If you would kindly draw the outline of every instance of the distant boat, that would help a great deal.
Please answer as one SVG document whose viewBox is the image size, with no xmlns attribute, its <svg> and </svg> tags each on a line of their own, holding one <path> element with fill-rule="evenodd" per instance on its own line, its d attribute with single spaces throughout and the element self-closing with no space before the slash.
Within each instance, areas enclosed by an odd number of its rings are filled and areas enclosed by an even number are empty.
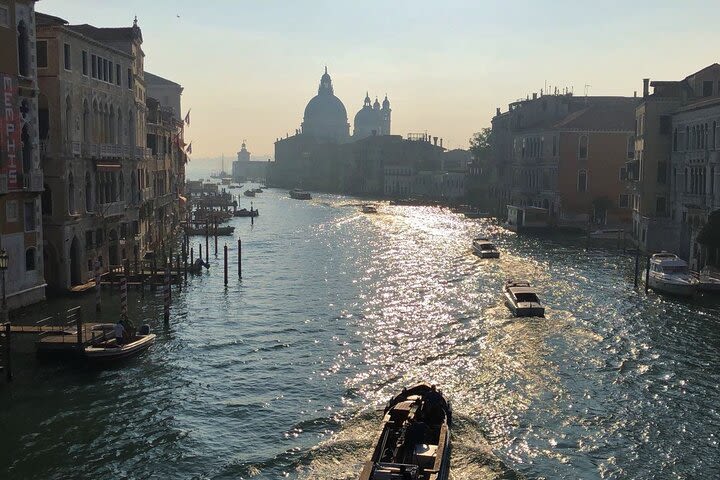
<svg viewBox="0 0 720 480">
<path fill-rule="evenodd" d="M 301 200 L 309 200 L 312 198 L 309 192 L 307 192 L 303 190 L 297 189 L 292 189 L 294 190 L 290 190 L 289 194 L 291 198 Z"/>
<path fill-rule="evenodd" d="M 252 190 L 253 192 L 257 194 L 258 193 L 263 193 L 263 189 L 261 188 L 256 188 Z"/>
<path fill-rule="evenodd" d="M 450 465 L 450 429 L 452 425 L 452 410 L 450 405 L 440 392 L 425 382 L 404 390 L 391 399 L 384 411 L 382 430 L 376 444 L 370 461 L 366 462 L 360 476 L 360 480 L 448 480 Z"/>
<path fill-rule="evenodd" d="M 207 234 L 211 236 L 217 235 L 222 236 L 233 235 L 235 227 L 231 226 L 218 226 L 217 229 L 213 226 L 209 226 L 207 229 L 201 226 L 198 227 L 186 226 L 185 229 L 186 234 L 190 236 L 197 235 L 202 236 Z"/>
<path fill-rule="evenodd" d="M 503 291 L 505 298 L 505 302 L 507 306 L 516 317 L 544 317 L 545 310 L 538 297 L 535 289 L 531 286 L 529 282 L 523 281 L 508 281 L 504 286 Z"/>
<path fill-rule="evenodd" d="M 366 204 L 361 207 L 363 213 L 369 214 L 373 214 L 378 212 L 377 207 L 374 205 L 370 204 Z"/>
<path fill-rule="evenodd" d="M 473 251 L 476 255 L 482 258 L 499 258 L 500 253 L 496 246 L 486 238 L 478 237 L 473 240 L 473 246 L 472 244 Z"/>
<path fill-rule="evenodd" d="M 255 217 L 259 216 L 259 211 L 256 209 L 247 210 L 245 207 L 234 212 L 233 215 L 236 217 Z"/>
<path fill-rule="evenodd" d="M 255 197 L 255 193 L 253 190 L 247 189 L 249 190 L 245 190 L 243 194 L 247 197 Z"/>
<path fill-rule="evenodd" d="M 698 288 L 698 280 L 691 276 L 687 263 L 676 255 L 665 251 L 651 255 L 650 261 L 650 270 L 648 274 L 648 286 L 655 291 L 672 295 L 685 296 L 692 296 Z"/>
</svg>

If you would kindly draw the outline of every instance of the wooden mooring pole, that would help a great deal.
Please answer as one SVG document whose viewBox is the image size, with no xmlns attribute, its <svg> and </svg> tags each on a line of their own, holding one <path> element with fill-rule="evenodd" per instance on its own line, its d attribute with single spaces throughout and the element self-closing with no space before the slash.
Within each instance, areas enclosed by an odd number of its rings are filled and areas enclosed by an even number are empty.
<svg viewBox="0 0 720 480">
<path fill-rule="evenodd" d="M 635 260 L 634 281 L 634 288 L 636 289 L 638 288 L 639 272 L 639 248 L 637 248 L 635 254 Z"/>
<path fill-rule="evenodd" d="M 650 256 L 648 256 L 647 259 L 646 264 L 645 283 L 645 292 L 647 295 L 649 287 L 649 282 L 650 262 Z"/>
<path fill-rule="evenodd" d="M 99 259 L 96 258 L 94 263 L 95 271 L 94 270 L 96 305 L 96 311 L 99 312 L 101 311 L 101 290 L 100 292 L 101 285 L 100 264 Z"/>
<path fill-rule="evenodd" d="M 205 248 L 206 258 L 209 262 L 209 223 L 206 222 L 206 229 Z"/>
<path fill-rule="evenodd" d="M 214 228 L 214 254 L 216 258 L 218 255 L 218 225 L 217 221 L 215 221 Z"/>
<path fill-rule="evenodd" d="M 227 287 L 228 283 L 228 248 L 226 243 L 224 246 L 224 286 Z"/>
<path fill-rule="evenodd" d="M 11 325 L 8 321 L 4 325 L 4 362 L 3 366 L 5 370 L 6 378 L 7 383 L 12 381 L 12 373 L 11 350 Z"/>
<path fill-rule="evenodd" d="M 242 280 L 242 246 L 241 239 L 238 239 L 238 278 Z"/>
<path fill-rule="evenodd" d="M 170 287 L 170 269 L 169 265 L 165 267 L 164 290 L 164 321 L 167 325 L 169 323 L 170 315 L 170 304 L 171 300 Z"/>
</svg>

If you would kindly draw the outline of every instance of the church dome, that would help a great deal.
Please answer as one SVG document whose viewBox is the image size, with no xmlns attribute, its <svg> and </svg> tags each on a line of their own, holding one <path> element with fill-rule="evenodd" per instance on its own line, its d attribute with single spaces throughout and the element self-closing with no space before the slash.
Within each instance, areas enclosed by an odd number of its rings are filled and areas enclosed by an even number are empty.
<svg viewBox="0 0 720 480">
<path fill-rule="evenodd" d="M 366 92 L 366 95 L 363 106 L 356 114 L 354 118 L 354 127 L 353 136 L 357 139 L 368 137 L 374 134 L 377 135 L 382 134 L 381 121 L 378 110 L 373 108 L 369 95 Z"/>
<path fill-rule="evenodd" d="M 327 71 L 327 66 L 325 72 L 322 76 L 318 90 L 318 94 L 309 101 L 305 109 L 302 130 L 304 134 L 307 134 L 323 140 L 338 141 L 343 141 L 347 139 L 349 126 L 348 123 L 347 112 L 342 102 L 334 95 L 331 78 Z"/>
</svg>

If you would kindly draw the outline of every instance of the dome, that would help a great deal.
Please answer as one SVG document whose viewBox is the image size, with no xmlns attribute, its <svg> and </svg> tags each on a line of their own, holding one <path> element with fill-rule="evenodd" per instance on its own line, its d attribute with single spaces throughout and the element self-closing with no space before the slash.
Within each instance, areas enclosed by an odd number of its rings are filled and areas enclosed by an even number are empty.
<svg viewBox="0 0 720 480">
<path fill-rule="evenodd" d="M 368 106 L 364 106 L 361 110 L 358 111 L 354 118 L 355 129 L 358 129 L 359 126 L 365 126 L 369 125 L 374 127 L 378 123 L 378 119 L 377 114 L 372 108 Z"/>
<path fill-rule="evenodd" d="M 387 95 L 385 95 L 385 97 L 382 103 L 382 105 L 383 109 L 387 109 L 390 107 L 390 103 L 387 97 Z"/>
<path fill-rule="evenodd" d="M 374 135 L 379 135 L 383 133 L 382 124 L 379 108 L 373 108 L 369 95 L 367 93 L 362 107 L 356 114 L 354 118 L 354 124 L 353 137 L 359 139 Z"/>
<path fill-rule="evenodd" d="M 348 123 L 347 112 L 342 102 L 334 95 L 331 78 L 326 67 L 325 72 L 322 76 L 318 90 L 318 94 L 309 101 L 305 109 L 302 127 L 303 133 L 313 136 L 318 139 L 333 141 L 343 141 L 347 139 L 349 126 Z"/>
</svg>

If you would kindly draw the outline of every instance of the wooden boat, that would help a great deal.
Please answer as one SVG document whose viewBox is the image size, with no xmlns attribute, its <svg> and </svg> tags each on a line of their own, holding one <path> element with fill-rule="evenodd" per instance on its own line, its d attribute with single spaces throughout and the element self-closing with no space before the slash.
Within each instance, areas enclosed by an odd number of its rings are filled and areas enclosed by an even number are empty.
<svg viewBox="0 0 720 480">
<path fill-rule="evenodd" d="M 474 239 L 472 247 L 475 254 L 481 258 L 499 258 L 500 254 L 495 245 L 486 238 L 480 237 Z"/>
<path fill-rule="evenodd" d="M 185 231 L 187 235 L 198 235 L 202 236 L 208 234 L 213 237 L 217 232 L 217 235 L 222 236 L 233 235 L 235 227 L 229 226 L 218 226 L 216 230 L 214 226 L 210 226 L 207 230 L 204 226 L 198 227 L 186 226 Z"/>
<path fill-rule="evenodd" d="M 256 209 L 252 209 L 248 210 L 244 208 L 237 210 L 232 214 L 236 217 L 255 217 L 259 216 L 259 211 Z"/>
<path fill-rule="evenodd" d="M 439 391 L 424 382 L 403 391 L 391 399 L 384 411 L 382 430 L 370 460 L 366 462 L 360 476 L 360 480 L 448 480 L 450 466 L 450 429 L 452 421 L 452 411 L 450 405 Z"/>
<path fill-rule="evenodd" d="M 503 288 L 503 292 L 505 296 L 505 302 L 507 306 L 512 312 L 515 317 L 529 317 L 533 316 L 540 317 L 544 316 L 545 310 L 538 297 L 535 289 L 531 286 L 529 282 L 523 281 L 508 281 Z"/>
<path fill-rule="evenodd" d="M 657 292 L 681 296 L 692 296 L 698 288 L 698 280 L 691 275 L 687 263 L 676 255 L 665 251 L 651 255 L 650 261 L 650 270 L 648 276 L 648 286 Z"/>
<path fill-rule="evenodd" d="M 362 205 L 361 210 L 362 208 L 362 213 L 371 214 L 377 213 L 378 211 L 376 206 L 371 204 L 364 204 L 366 205 Z"/>
<path fill-rule="evenodd" d="M 90 361 L 95 362 L 109 362 L 122 360 L 137 355 L 146 350 L 156 341 L 156 335 L 149 332 L 149 327 L 145 328 L 145 333 L 136 335 L 128 342 L 121 345 L 117 345 L 115 338 L 99 343 L 85 347 L 84 352 L 85 357 Z"/>
<path fill-rule="evenodd" d="M 291 198 L 301 200 L 309 200 L 312 198 L 309 192 L 304 191 L 299 189 L 294 189 L 289 191 L 289 194 Z"/>
<path fill-rule="evenodd" d="M 243 194 L 247 197 L 255 197 L 255 192 L 252 190 L 245 190 Z"/>
</svg>

